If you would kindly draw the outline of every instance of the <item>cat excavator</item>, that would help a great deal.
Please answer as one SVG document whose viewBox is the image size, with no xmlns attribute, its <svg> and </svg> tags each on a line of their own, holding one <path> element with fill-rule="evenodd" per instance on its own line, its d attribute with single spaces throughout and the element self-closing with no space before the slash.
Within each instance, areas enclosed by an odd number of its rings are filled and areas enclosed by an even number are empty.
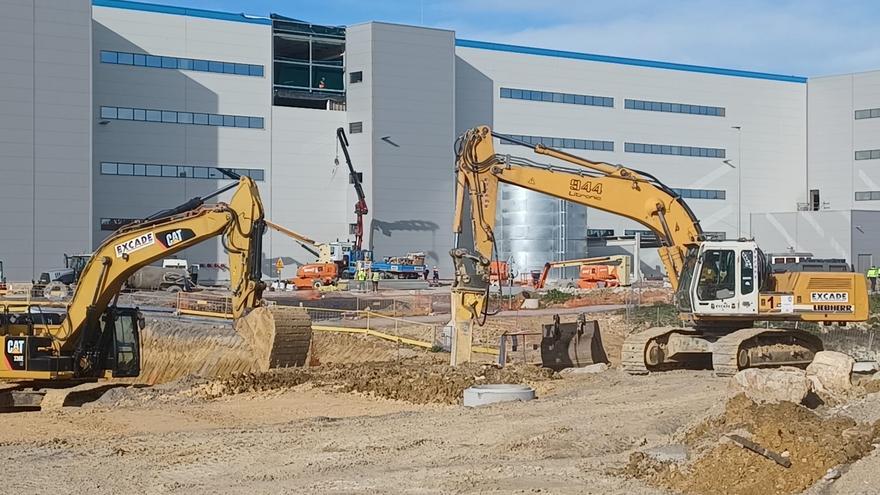
<svg viewBox="0 0 880 495">
<path fill-rule="evenodd" d="M 142 220 L 122 227 L 107 238 L 96 250 L 82 271 L 74 293 L 66 306 L 55 310 L 28 302 L 0 301 L 0 336 L 3 342 L 3 357 L 0 361 L 0 381 L 52 382 L 63 385 L 110 377 L 137 377 L 140 372 L 140 347 L 139 330 L 143 328 L 144 318 L 138 309 L 117 306 L 116 302 L 126 280 L 139 269 L 209 239 L 219 236 L 229 257 L 228 262 L 233 315 L 236 320 L 247 320 L 249 312 L 263 306 L 262 294 L 266 284 L 261 280 L 262 240 L 265 228 L 264 212 L 257 186 L 251 178 L 220 170 L 236 181 L 210 195 L 194 198 L 175 208 L 162 211 Z M 300 308 L 268 307 L 276 328 L 262 329 L 253 335 L 263 335 L 267 341 L 253 342 L 255 362 L 267 362 L 269 367 L 306 366 L 312 328 L 306 313 Z M 205 203 L 208 199 L 235 188 L 229 203 Z"/>
<path fill-rule="evenodd" d="M 622 349 L 622 367 L 634 374 L 710 363 L 717 375 L 731 375 L 744 368 L 808 364 L 823 347 L 820 339 L 804 330 L 758 326 L 755 322 L 813 322 L 827 325 L 866 321 L 869 313 L 866 278 L 861 273 L 793 271 L 773 274 L 766 256 L 753 240 L 707 241 L 693 211 L 678 194 L 650 174 L 623 166 L 593 161 L 539 144 L 533 146 L 482 126 L 468 130 L 457 141 L 453 261 L 455 272 L 452 293 L 452 365 L 469 361 L 473 326 L 482 324 L 487 317 L 491 260 L 497 258 L 495 230 L 499 184 L 509 184 L 635 220 L 655 233 L 661 245 L 658 250 L 674 292 L 674 300 L 683 323 L 682 327 L 657 327 L 627 336 Z M 565 166 L 539 163 L 527 158 L 495 153 L 494 139 L 529 148 L 535 153 L 565 162 Z M 469 232 L 464 231 L 466 217 L 470 219 Z"/>
</svg>

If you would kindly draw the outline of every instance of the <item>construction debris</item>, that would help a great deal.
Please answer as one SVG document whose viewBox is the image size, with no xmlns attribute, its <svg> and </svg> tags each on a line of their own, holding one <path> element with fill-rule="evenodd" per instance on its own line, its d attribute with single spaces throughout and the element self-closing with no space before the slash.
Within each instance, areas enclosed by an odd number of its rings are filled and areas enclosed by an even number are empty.
<svg viewBox="0 0 880 495">
<path fill-rule="evenodd" d="M 736 444 L 746 449 L 772 460 L 778 464 L 786 468 L 791 467 L 791 460 L 787 457 L 763 447 L 739 435 L 733 434 L 727 434 L 726 436 L 732 440 Z"/>
<path fill-rule="evenodd" d="M 564 369 L 559 372 L 561 376 L 568 376 L 601 373 L 609 369 L 607 363 L 597 363 L 578 368 L 577 367 L 569 368 Z"/>
</svg>

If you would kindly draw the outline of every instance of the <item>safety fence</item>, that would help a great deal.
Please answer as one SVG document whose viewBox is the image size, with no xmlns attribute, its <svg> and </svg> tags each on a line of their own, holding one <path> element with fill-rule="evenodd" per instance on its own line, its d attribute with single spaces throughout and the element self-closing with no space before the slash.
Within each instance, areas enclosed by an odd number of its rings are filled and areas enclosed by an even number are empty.
<svg viewBox="0 0 880 495">
<path fill-rule="evenodd" d="M 391 316 L 370 310 L 341 310 L 326 308 L 303 307 L 309 314 L 312 319 L 314 331 L 320 331 L 344 333 L 356 333 L 368 335 L 399 343 L 430 349 L 448 350 L 449 330 L 445 322 L 440 324 L 416 321 L 409 319 Z M 498 355 L 498 348 L 482 345 L 476 341 L 472 352 L 493 355 Z"/>
<path fill-rule="evenodd" d="M 502 366 L 506 364 L 521 364 L 538 365 L 542 364 L 541 347 L 541 343 L 543 336 L 542 332 L 532 332 L 522 331 L 520 332 L 505 332 L 499 338 L 498 349 L 499 353 L 498 358 L 498 364 Z"/>
<path fill-rule="evenodd" d="M 203 316 L 232 319 L 233 315 L 232 299 L 229 295 L 221 293 L 199 292 L 179 292 L 177 295 L 176 306 L 178 313 L 182 314 L 198 316 Z"/>
</svg>

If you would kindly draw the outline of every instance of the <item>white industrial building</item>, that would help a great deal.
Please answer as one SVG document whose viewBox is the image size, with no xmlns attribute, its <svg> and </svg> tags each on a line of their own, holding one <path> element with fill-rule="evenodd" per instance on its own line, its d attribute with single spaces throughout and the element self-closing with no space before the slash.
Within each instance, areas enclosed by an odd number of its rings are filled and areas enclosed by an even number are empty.
<svg viewBox="0 0 880 495">
<path fill-rule="evenodd" d="M 318 26 L 282 16 L 259 17 L 118 0 L 0 0 L 0 171 L 0 256 L 10 280 L 28 279 L 62 260 L 62 254 L 91 250 L 118 226 L 228 184 L 212 167 L 234 168 L 257 179 L 269 219 L 324 242 L 349 238 L 356 198 L 335 140 L 335 129 L 346 128 L 355 166 L 363 175 L 368 204 L 367 242 L 378 257 L 421 251 L 448 276 L 453 198 L 453 141 L 467 127 L 487 123 L 499 132 L 569 150 L 593 160 L 621 164 L 653 174 L 686 198 L 706 231 L 718 239 L 754 236 L 766 251 L 809 250 L 818 256 L 844 258 L 861 268 L 880 258 L 880 71 L 811 78 L 558 51 L 457 39 L 453 31 L 375 22 L 345 27 Z M 520 272 L 539 267 L 547 261 L 610 251 L 613 240 L 645 229 L 618 217 L 512 188 L 503 188 L 499 226 L 501 258 L 511 258 Z M 312 257 L 285 236 L 271 232 L 264 254 L 266 273 L 282 257 L 286 276 Z M 225 262 L 219 241 L 186 252 L 189 262 L 211 265 Z M 529 155 L 525 148 L 499 143 L 498 152 Z M 653 256 L 643 256 L 642 270 L 650 273 L 659 263 Z M 223 279 L 222 269 L 204 272 L 206 279 Z"/>
</svg>

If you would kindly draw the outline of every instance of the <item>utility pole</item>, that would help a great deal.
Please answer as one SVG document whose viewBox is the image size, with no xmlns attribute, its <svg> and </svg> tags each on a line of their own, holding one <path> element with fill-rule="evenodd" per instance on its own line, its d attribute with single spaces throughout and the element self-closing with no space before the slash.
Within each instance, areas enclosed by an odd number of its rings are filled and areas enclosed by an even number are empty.
<svg viewBox="0 0 880 495">
<path fill-rule="evenodd" d="M 738 140 L 737 159 L 736 167 L 732 164 L 730 159 L 722 160 L 726 165 L 737 170 L 737 238 L 743 238 L 742 231 L 742 126 L 731 126 L 731 128 L 737 131 Z"/>
</svg>

